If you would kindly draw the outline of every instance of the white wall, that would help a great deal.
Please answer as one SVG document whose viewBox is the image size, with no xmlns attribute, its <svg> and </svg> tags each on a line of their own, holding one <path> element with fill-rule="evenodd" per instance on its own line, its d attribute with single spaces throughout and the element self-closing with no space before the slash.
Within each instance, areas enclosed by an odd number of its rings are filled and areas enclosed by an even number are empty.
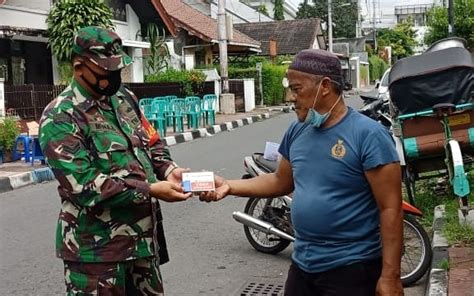
<svg viewBox="0 0 474 296">
<path fill-rule="evenodd" d="M 6 3 L 7 5 L 12 6 L 27 8 L 41 10 L 47 11 L 50 7 L 52 1 L 48 0 L 7 0 Z"/>
<path fill-rule="evenodd" d="M 245 108 L 245 112 L 249 112 L 255 109 L 255 84 L 254 79 L 244 79 L 244 94 Z"/>
<path fill-rule="evenodd" d="M 0 78 L 0 117 L 4 117 L 5 115 L 5 108 L 4 85 L 3 78 Z"/>
<path fill-rule="evenodd" d="M 47 10 L 40 10 L 30 9 L 22 7 L 17 7 L 9 5 L 2 5 L 0 8 L 0 25 L 5 26 L 18 27 L 36 29 L 46 30 L 47 28 L 46 22 Z"/>
</svg>

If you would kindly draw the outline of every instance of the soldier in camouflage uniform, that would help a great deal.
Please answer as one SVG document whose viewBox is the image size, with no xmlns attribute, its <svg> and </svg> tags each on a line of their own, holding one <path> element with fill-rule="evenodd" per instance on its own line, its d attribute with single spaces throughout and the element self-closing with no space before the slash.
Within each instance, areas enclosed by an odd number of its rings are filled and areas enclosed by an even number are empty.
<svg viewBox="0 0 474 296">
<path fill-rule="evenodd" d="M 114 32 L 96 27 L 87 27 L 80 30 L 75 37 L 73 52 L 74 77 L 69 87 L 45 108 L 40 124 L 40 145 L 59 183 L 58 189 L 62 204 L 57 226 L 56 239 L 57 256 L 64 260 L 67 295 L 164 295 L 159 265 L 168 259 L 166 252 L 160 252 L 163 256 L 159 259 L 160 242 L 164 242 L 158 199 L 170 202 L 186 200 L 191 195 L 183 192 L 180 183 L 183 169 L 178 167 L 172 160 L 168 151 L 161 142 L 158 134 L 138 109 L 136 97 L 128 90 L 121 86 L 120 70 L 133 62 L 123 51 L 120 39 Z"/>
</svg>

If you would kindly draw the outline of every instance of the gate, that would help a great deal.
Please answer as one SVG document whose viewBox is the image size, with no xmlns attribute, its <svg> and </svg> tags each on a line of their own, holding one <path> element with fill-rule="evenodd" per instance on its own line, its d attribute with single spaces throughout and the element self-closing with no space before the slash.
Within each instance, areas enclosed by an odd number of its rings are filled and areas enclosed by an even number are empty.
<svg viewBox="0 0 474 296">
<path fill-rule="evenodd" d="M 5 110 L 7 114 L 12 113 L 18 115 L 21 119 L 28 120 L 39 120 L 44 109 L 50 101 L 56 97 L 67 87 L 63 85 L 41 85 L 29 84 L 27 85 L 5 85 Z"/>
</svg>

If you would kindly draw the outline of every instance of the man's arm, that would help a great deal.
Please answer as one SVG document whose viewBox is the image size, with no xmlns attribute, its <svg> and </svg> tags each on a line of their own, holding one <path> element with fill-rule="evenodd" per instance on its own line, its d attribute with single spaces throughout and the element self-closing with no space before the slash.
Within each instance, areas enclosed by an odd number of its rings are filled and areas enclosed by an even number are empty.
<svg viewBox="0 0 474 296">
<path fill-rule="evenodd" d="M 200 195 L 200 199 L 206 201 L 217 201 L 229 195 L 234 195 L 244 197 L 267 198 L 275 197 L 285 195 L 291 193 L 294 189 L 292 170 L 291 165 L 287 159 L 282 158 L 275 173 L 261 175 L 253 178 L 242 180 L 226 180 L 216 176 L 216 191 L 212 192 L 202 193 Z"/>
<path fill-rule="evenodd" d="M 365 173 L 380 211 L 381 234 L 382 240 L 383 265 L 381 277 L 379 281 L 379 286 L 383 281 L 383 286 L 388 288 L 380 288 L 384 291 L 396 292 L 401 289 L 401 293 L 403 293 L 400 281 L 400 268 L 403 240 L 403 217 L 401 187 L 401 171 L 399 163 L 392 163 L 369 170 Z"/>
</svg>

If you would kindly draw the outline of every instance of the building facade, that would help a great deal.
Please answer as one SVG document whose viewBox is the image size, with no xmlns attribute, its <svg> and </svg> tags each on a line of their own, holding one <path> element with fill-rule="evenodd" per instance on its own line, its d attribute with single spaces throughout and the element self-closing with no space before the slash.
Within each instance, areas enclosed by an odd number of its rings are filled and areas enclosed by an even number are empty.
<svg viewBox="0 0 474 296">
<path fill-rule="evenodd" d="M 0 77 L 4 79 L 6 83 L 15 85 L 26 84 L 51 84 L 60 80 L 58 65 L 49 48 L 46 33 L 47 28 L 46 19 L 53 1 L 49 0 L 6 0 L 0 7 Z M 123 73 L 123 80 L 127 82 L 143 82 L 143 68 L 142 49 L 149 47 L 149 43 L 141 41 L 138 33 L 141 27 L 138 17 L 133 8 L 124 0 L 107 0 L 109 5 L 113 12 L 113 21 L 116 31 L 123 40 L 126 52 L 134 59 L 134 64 Z"/>
</svg>

